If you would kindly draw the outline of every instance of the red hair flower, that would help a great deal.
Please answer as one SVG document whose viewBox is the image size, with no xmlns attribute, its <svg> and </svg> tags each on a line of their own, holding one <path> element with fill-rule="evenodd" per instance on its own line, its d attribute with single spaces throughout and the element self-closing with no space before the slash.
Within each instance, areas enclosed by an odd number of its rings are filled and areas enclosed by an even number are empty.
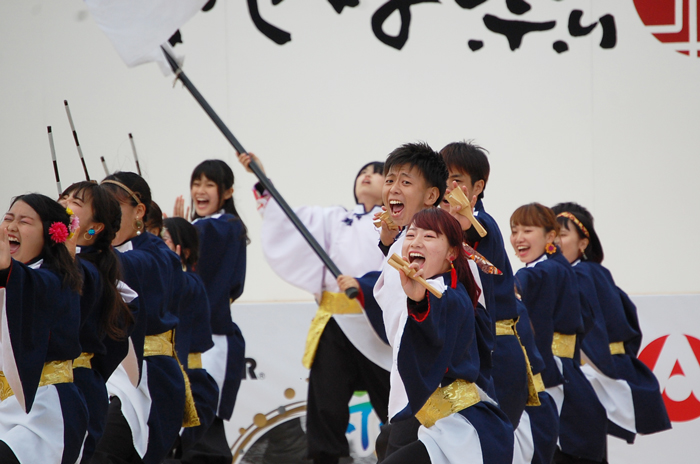
<svg viewBox="0 0 700 464">
<path fill-rule="evenodd" d="M 546 244 L 545 250 L 547 254 L 554 254 L 557 250 L 556 246 L 552 243 L 551 242 Z"/>
<path fill-rule="evenodd" d="M 65 243 L 65 242 L 69 235 L 68 229 L 67 229 L 66 225 L 61 222 L 54 222 L 50 227 L 48 231 L 51 240 L 58 244 Z"/>
</svg>

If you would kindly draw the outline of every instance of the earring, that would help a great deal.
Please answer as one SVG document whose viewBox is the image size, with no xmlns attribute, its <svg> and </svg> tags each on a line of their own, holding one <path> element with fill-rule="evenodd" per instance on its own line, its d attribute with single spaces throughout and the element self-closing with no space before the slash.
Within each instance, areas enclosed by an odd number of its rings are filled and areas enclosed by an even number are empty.
<svg viewBox="0 0 700 464">
<path fill-rule="evenodd" d="M 88 241 L 94 238 L 95 232 L 94 228 L 91 228 L 83 234 L 85 235 L 83 236 L 86 241 Z"/>
<path fill-rule="evenodd" d="M 585 253 L 585 251 L 586 250 L 582 251 L 582 258 L 584 261 L 588 259 Z"/>
<path fill-rule="evenodd" d="M 132 226 L 136 232 L 137 235 L 141 235 L 141 230 L 144 226 L 143 222 L 141 219 L 137 218 Z"/>
<path fill-rule="evenodd" d="M 550 242 L 546 244 L 545 249 L 546 253 L 550 255 L 555 253 L 557 250 L 556 246 L 551 242 Z"/>
<path fill-rule="evenodd" d="M 450 261 L 451 269 L 450 274 L 451 272 L 451 288 L 455 289 L 457 287 L 457 283 L 458 281 L 456 271 L 454 267 L 453 261 Z"/>
</svg>

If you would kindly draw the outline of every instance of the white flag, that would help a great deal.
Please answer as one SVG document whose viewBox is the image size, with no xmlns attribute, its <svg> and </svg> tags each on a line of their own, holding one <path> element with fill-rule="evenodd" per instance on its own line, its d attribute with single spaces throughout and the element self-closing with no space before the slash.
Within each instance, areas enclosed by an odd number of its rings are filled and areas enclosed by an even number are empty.
<svg viewBox="0 0 700 464">
<path fill-rule="evenodd" d="M 130 67 L 153 61 L 159 62 L 163 70 L 169 72 L 170 68 L 167 63 L 160 48 L 163 44 L 168 50 L 172 50 L 167 41 L 176 31 L 201 9 L 208 0 L 85 0 L 91 15 L 110 40 L 125 63 Z"/>
</svg>

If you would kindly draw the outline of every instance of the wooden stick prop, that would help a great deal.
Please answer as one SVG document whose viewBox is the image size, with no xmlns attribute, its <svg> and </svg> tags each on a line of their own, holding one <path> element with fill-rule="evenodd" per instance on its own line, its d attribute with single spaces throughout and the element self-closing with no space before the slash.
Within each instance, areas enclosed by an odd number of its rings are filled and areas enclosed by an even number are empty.
<svg viewBox="0 0 700 464">
<path fill-rule="evenodd" d="M 378 216 L 378 220 L 374 221 L 373 223 L 377 228 L 381 227 L 381 224 L 382 220 L 387 223 L 389 230 L 399 230 L 399 227 L 395 224 L 391 218 L 389 211 L 384 211 Z"/>
<path fill-rule="evenodd" d="M 502 271 L 501 271 L 494 265 L 482 255 L 473 248 L 467 244 L 463 242 L 463 247 L 468 258 L 474 261 L 477 265 L 484 273 L 489 274 L 498 275 L 502 275 Z"/>
<path fill-rule="evenodd" d="M 100 156 L 100 159 L 106 176 L 109 176 L 110 174 L 109 170 L 107 166 L 105 158 L 102 156 Z"/>
<path fill-rule="evenodd" d="M 57 163 L 53 138 L 51 126 L 47 126 L 48 132 L 48 136 L 53 165 L 53 166 L 58 193 L 59 198 L 63 191 L 61 185 Z"/>
<path fill-rule="evenodd" d="M 91 180 L 85 163 L 81 147 L 80 146 L 76 130 L 75 129 L 73 121 L 67 100 L 64 100 L 65 109 L 66 111 L 70 126 L 77 149 L 82 165 L 85 175 L 87 181 Z"/>
<path fill-rule="evenodd" d="M 324 264 L 336 278 L 342 274 L 339 269 L 296 215 L 257 164 L 251 160 L 249 167 L 259 180 L 263 187 L 267 190 Z M 161 47 L 166 59 L 174 72 L 177 80 L 179 79 L 238 153 L 248 153 L 200 93 L 185 74 L 175 60 L 165 49 Z M 356 298 L 359 294 L 358 288 L 352 286 L 344 291 L 349 298 Z"/>
<path fill-rule="evenodd" d="M 135 162 L 137 170 L 137 172 L 141 177 L 142 175 L 138 158 L 133 138 L 132 133 L 128 133 L 129 137 Z"/>
<path fill-rule="evenodd" d="M 409 263 L 395 253 L 388 259 L 388 264 L 395 268 L 395 269 L 403 271 L 406 275 L 408 277 L 418 282 L 424 287 L 431 293 L 438 298 L 442 298 L 442 293 L 437 290 L 433 287 L 422 277 L 416 277 L 414 273 L 418 272 L 414 269 L 409 267 Z"/>
<path fill-rule="evenodd" d="M 468 218 L 471 223 L 481 237 L 487 236 L 487 232 L 484 228 L 473 215 L 472 207 L 468 199 L 461 188 L 454 189 L 445 197 L 451 206 L 461 206 L 459 213 Z"/>
</svg>

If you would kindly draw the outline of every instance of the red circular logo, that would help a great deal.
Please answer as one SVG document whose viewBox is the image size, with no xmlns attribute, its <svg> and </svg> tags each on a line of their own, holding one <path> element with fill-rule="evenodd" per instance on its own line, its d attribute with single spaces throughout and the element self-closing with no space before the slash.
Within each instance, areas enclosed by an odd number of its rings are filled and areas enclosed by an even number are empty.
<svg viewBox="0 0 700 464">
<path fill-rule="evenodd" d="M 664 349 L 669 336 L 667 335 L 653 341 L 646 346 L 638 356 L 639 360 L 645 363 L 657 376 L 662 386 L 662 395 L 670 420 L 674 422 L 681 422 L 690 421 L 700 417 L 700 402 L 695 395 L 693 387 L 687 373 L 692 370 L 696 375 L 700 367 L 700 339 L 687 335 L 683 335 L 687 341 L 687 345 L 683 344 L 678 352 L 674 349 L 672 353 Z M 674 345 L 678 349 L 678 344 Z"/>
<path fill-rule="evenodd" d="M 650 32 L 661 42 L 668 45 L 671 49 L 686 55 L 700 56 L 700 48 L 698 48 L 700 25 L 698 13 L 700 6 L 700 0 L 634 0 L 635 6 L 642 21 Z"/>
</svg>

